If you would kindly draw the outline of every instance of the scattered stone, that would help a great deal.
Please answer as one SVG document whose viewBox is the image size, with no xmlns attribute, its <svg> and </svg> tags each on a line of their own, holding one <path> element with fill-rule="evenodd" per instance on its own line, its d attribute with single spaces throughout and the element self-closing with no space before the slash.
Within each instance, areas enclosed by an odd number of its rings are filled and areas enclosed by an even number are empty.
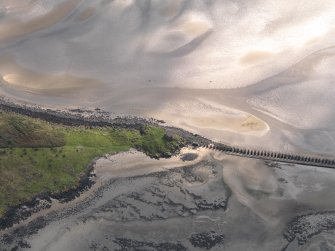
<svg viewBox="0 0 335 251">
<path fill-rule="evenodd" d="M 149 250 L 170 251 L 185 251 L 187 250 L 181 243 L 177 242 L 176 243 L 172 242 L 162 242 L 158 243 L 152 242 L 139 241 L 130 239 L 122 238 L 116 238 L 114 241 L 120 248 L 116 250 L 122 251 L 125 250 L 140 251 Z"/>
<path fill-rule="evenodd" d="M 323 232 L 331 231 L 335 230 L 335 212 L 325 212 L 321 213 L 313 213 L 306 215 L 299 216 L 294 219 L 288 224 L 287 229 L 283 236 L 286 240 L 290 243 L 296 240 L 300 246 L 303 245 L 310 239 L 314 236 L 319 234 Z"/>
<path fill-rule="evenodd" d="M 181 157 L 181 160 L 186 161 L 193 161 L 193 160 L 197 159 L 198 155 L 199 154 L 193 153 L 185 153 L 187 154 L 183 154 Z"/>
<path fill-rule="evenodd" d="M 209 231 L 211 232 L 207 232 L 192 234 L 189 240 L 194 247 L 200 248 L 204 248 L 208 250 L 209 250 L 215 246 L 224 244 L 224 236 L 225 235 L 216 233 L 213 231 Z"/>
</svg>

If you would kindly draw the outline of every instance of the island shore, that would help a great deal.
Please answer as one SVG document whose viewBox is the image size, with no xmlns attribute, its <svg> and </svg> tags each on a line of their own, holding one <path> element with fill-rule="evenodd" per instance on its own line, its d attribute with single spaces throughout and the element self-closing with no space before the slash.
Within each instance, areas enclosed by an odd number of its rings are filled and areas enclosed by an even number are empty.
<svg viewBox="0 0 335 251">
<path fill-rule="evenodd" d="M 277 153 L 258 150 L 246 149 L 219 144 L 195 134 L 190 133 L 182 129 L 173 127 L 165 126 L 163 121 L 129 116 L 125 117 L 117 117 L 98 109 L 89 110 L 85 109 L 55 110 L 45 108 L 35 105 L 20 103 L 4 98 L 0 98 L 0 108 L 4 110 L 13 112 L 48 121 L 53 123 L 74 126 L 103 127 L 112 127 L 134 129 L 139 129 L 143 126 L 159 126 L 166 130 L 167 135 L 177 135 L 185 140 L 185 144 L 196 148 L 203 146 L 216 150 L 222 151 L 226 154 L 234 155 L 251 158 L 255 158 L 301 164 L 328 167 L 334 168 L 334 161 L 328 158 L 316 157 L 315 158 L 304 156 Z M 30 202 L 24 203 L 10 209 L 0 221 L 1 229 L 5 229 L 26 219 L 38 211 L 51 207 L 51 201 L 56 199 L 61 202 L 67 202 L 76 198 L 95 184 L 94 176 L 102 170 L 104 170 L 104 162 L 106 158 L 96 158 L 87 168 L 86 174 L 82 177 L 77 187 L 61 193 L 39 195 L 33 198 Z M 135 169 L 125 170 L 120 170 L 123 176 L 125 173 L 137 173 L 137 166 Z M 176 157 L 173 157 L 167 161 L 174 163 L 174 167 L 179 166 L 174 162 Z M 146 171 L 156 170 L 154 166 L 152 170 L 149 165 Z M 93 169 L 99 163 L 100 169 Z M 134 163 L 138 165 L 139 161 L 135 159 Z M 110 163 L 108 159 L 107 170 Z M 164 157 L 171 157 L 170 155 Z M 177 157 L 178 161 L 180 157 Z"/>
</svg>

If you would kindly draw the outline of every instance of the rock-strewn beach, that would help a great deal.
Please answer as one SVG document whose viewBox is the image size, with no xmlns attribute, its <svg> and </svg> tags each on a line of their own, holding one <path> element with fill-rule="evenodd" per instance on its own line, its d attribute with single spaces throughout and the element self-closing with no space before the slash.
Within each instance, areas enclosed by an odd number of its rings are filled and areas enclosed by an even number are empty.
<svg viewBox="0 0 335 251">
<path fill-rule="evenodd" d="M 320 199 L 333 196 L 331 190 L 335 176 L 335 171 L 320 168 L 253 159 L 237 156 L 261 157 L 260 152 L 254 150 L 242 151 L 237 148 L 216 143 L 178 128 L 166 127 L 167 133 L 180 135 L 190 147 L 181 149 L 179 154 L 166 159 L 152 159 L 137 151 L 133 151 L 111 155 L 106 155 L 93 161 L 87 170 L 87 174 L 77 188 L 59 194 L 36 197 L 33 201 L 14 208 L 1 220 L 1 249 L 65 250 L 70 248 L 76 250 L 132 250 L 137 248 L 159 250 L 234 250 L 253 245 L 255 250 L 289 250 L 293 247 L 306 248 L 316 237 L 319 244 L 332 246 L 322 238 L 329 238 L 328 232 L 333 229 L 333 202 Z M 143 125 L 165 125 L 162 121 L 150 120 L 133 117 L 115 117 L 98 109 L 88 110 L 76 109 L 68 110 L 53 110 L 29 104 L 24 104 L 1 98 L 0 108 L 49 121 L 68 125 L 105 126 L 133 128 Z M 307 228 L 299 221 L 313 217 L 320 223 L 310 222 Z M 268 159 L 276 159 L 280 155 L 264 152 Z M 261 236 L 265 240 L 258 246 L 254 241 Z M 243 228 L 239 227 L 243 218 Z"/>
<path fill-rule="evenodd" d="M 257 160 L 248 160 L 238 157 L 232 157 L 203 148 L 184 148 L 180 154 L 169 159 L 154 160 L 136 151 L 107 156 L 97 160 L 94 171 L 94 185 L 77 199 L 64 204 L 53 202 L 51 208 L 41 211 L 24 223 L 2 232 L 1 245 L 5 251 L 15 247 L 20 249 L 45 250 L 130 250 L 140 248 L 147 250 L 234 250 L 248 247 L 251 250 L 290 250 L 294 247 L 298 250 L 306 250 L 314 242 L 332 248 L 331 243 L 327 241 L 332 230 L 333 202 L 321 198 L 334 196 L 332 190 L 335 178 L 335 171 L 322 169 L 316 173 L 314 168 L 308 167 L 267 163 Z M 198 157 L 186 161 L 181 158 L 187 153 Z M 302 222 L 313 218 L 308 226 Z M 256 242 L 261 237 L 262 243 Z"/>
</svg>

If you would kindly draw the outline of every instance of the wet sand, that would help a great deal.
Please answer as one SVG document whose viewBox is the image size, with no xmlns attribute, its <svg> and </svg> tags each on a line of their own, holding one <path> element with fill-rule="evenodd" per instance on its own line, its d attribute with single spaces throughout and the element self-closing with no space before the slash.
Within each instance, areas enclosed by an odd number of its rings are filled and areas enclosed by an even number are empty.
<svg viewBox="0 0 335 251">
<path fill-rule="evenodd" d="M 334 36 L 333 3 L 329 0 L 300 5 L 292 1 L 278 3 L 266 2 L 194 1 L 174 0 L 168 1 L 90 1 L 86 0 L 42 1 L 22 1 L 3 1 L 1 24 L 4 42 L 0 52 L 1 70 L 0 92 L 4 95 L 44 105 L 99 107 L 119 115 L 153 116 L 174 125 L 219 141 L 256 147 L 264 146 L 273 150 L 302 151 L 333 154 L 335 145 L 333 99 L 334 94 L 332 69 L 334 65 Z M 298 9 L 300 15 L 291 15 Z"/>
<path fill-rule="evenodd" d="M 12 247 L 25 244 L 35 250 L 94 250 L 98 249 L 113 250 L 141 247 L 145 249 L 161 250 L 169 246 L 171 250 L 208 250 L 205 245 L 209 245 L 211 250 L 239 250 L 247 248 L 251 250 L 291 250 L 300 242 L 299 250 L 307 250 L 312 246 L 335 248 L 326 240 L 332 234 L 328 230 L 335 229 L 329 222 L 335 215 L 331 209 L 335 206 L 333 201 L 322 199 L 333 197 L 335 174 L 333 170 L 320 169 L 316 172 L 314 167 L 281 164 L 229 156 L 201 148 L 195 149 L 185 148 L 179 156 L 164 160 L 155 160 L 135 151 L 108 156 L 99 160 L 95 168 L 96 184 L 79 199 L 61 206 L 55 203 L 51 209 L 40 213 L 38 218 L 34 217 L 30 223 L 26 223 L 12 233 L 13 241 L 2 242 L 3 247 Z M 179 158 L 185 154 L 197 154 L 198 157 L 190 161 L 183 161 Z M 304 229 L 306 222 L 314 227 Z M 309 235 L 305 235 L 303 231 L 309 231 Z"/>
<path fill-rule="evenodd" d="M 48 13 L 37 17 L 30 20 L 9 20 L 6 22 L 2 22 L 0 26 L 0 45 L 6 45 L 10 43 L 19 39 L 23 39 L 24 37 L 33 33 L 53 26 L 63 19 L 73 11 L 76 6 L 82 1 L 79 0 L 69 0 L 62 3 L 57 6 Z M 28 8 L 32 8 L 32 4 L 22 6 L 22 11 L 32 11 Z M 5 6 L 9 9 L 11 9 L 11 3 L 9 3 Z M 15 7 L 12 9 L 18 9 Z"/>
<path fill-rule="evenodd" d="M 102 86 L 100 82 L 92 79 L 79 77 L 65 73 L 60 73 L 52 75 L 32 71 L 26 68 L 20 67 L 15 61 L 13 57 L 3 56 L 0 60 L 0 73 L 2 76 L 1 82 L 2 86 L 14 92 L 24 92 L 36 95 L 54 97 L 71 96 L 71 93 L 76 92 L 76 93 L 80 92 L 84 93 L 88 91 L 93 92 L 91 91 Z"/>
<path fill-rule="evenodd" d="M 0 93 L 7 97 L 56 109 L 81 108 L 100 108 L 116 115 L 134 115 L 164 120 L 169 125 L 176 126 L 220 142 L 239 146 L 285 152 L 335 154 L 334 70 L 334 3 L 330 0 L 306 3 L 288 1 L 191 1 L 177 0 L 163 1 L 101 0 L 27 1 L 0 1 Z M 200 157 L 187 163 L 177 158 L 155 161 L 135 152 L 101 158 L 96 168 L 97 184 L 77 200 L 65 205 L 54 204 L 51 209 L 34 216 L 34 220 L 13 234 L 14 242 L 7 246 L 16 245 L 23 237 L 22 247 L 27 240 L 34 250 L 97 250 L 141 248 L 145 250 L 200 250 L 206 248 L 204 242 L 214 250 L 294 250 L 335 249 L 332 241 L 334 228 L 334 175 L 333 171 L 229 157 L 199 149 Z"/>
</svg>

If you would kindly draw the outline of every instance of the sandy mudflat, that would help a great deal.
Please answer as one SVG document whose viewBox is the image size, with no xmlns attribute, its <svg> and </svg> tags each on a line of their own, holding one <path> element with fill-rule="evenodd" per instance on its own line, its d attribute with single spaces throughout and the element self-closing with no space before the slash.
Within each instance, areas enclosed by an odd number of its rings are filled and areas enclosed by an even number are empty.
<svg viewBox="0 0 335 251">
<path fill-rule="evenodd" d="M 0 25 L 0 44 L 3 45 L 21 39 L 30 34 L 53 26 L 70 14 L 73 9 L 82 1 L 78 0 L 68 0 L 56 6 L 48 12 L 39 16 L 34 17 L 30 19 L 26 20 L 15 19 L 2 22 Z M 24 14 L 24 10 L 29 12 L 34 11 L 33 8 L 36 7 L 33 3 L 27 4 L 23 3 L 20 7 L 20 4 L 8 2 L 9 3 L 5 3 L 6 8 L 13 11 L 17 10 Z M 22 2 L 27 2 L 26 0 Z"/>
<path fill-rule="evenodd" d="M 64 0 L 6 1 L 0 5 L 0 32 L 2 36 L 0 54 L 1 94 L 45 105 L 100 107 L 116 114 L 154 117 L 219 141 L 255 147 L 333 154 L 335 147 L 334 121 L 335 115 L 333 107 L 334 93 L 333 83 L 335 22 L 333 17 L 334 5 L 331 0 L 326 0 L 305 4 L 286 0 L 279 3 L 272 1 L 265 2 L 199 1 L 172 0 L 168 1 L 114 1 Z"/>
<path fill-rule="evenodd" d="M 334 237 L 330 230 L 335 229 L 330 223 L 335 219 L 335 215 L 331 209 L 335 206 L 333 200 L 323 200 L 333 197 L 335 174 L 333 169 L 316 169 L 312 167 L 274 163 L 265 163 L 259 160 L 228 156 L 202 148 L 196 149 L 184 148 L 179 156 L 168 159 L 156 160 L 148 158 L 144 154 L 134 151 L 108 156 L 99 160 L 96 166 L 96 185 L 78 199 L 64 205 L 55 204 L 52 208 L 39 214 L 42 218 L 31 218 L 32 222 L 23 226 L 14 232 L 9 232 L 13 239 L 0 243 L 4 247 L 12 247 L 19 243 L 25 243 L 31 246 L 32 250 L 111 250 L 139 248 L 146 250 L 163 250 L 168 247 L 173 250 L 209 250 L 205 246 L 201 246 L 200 238 L 206 240 L 205 245 L 210 245 L 210 250 L 239 250 L 247 248 L 251 250 L 309 250 L 312 246 L 334 248 L 328 240 Z M 183 161 L 179 158 L 186 154 L 198 154 L 197 158 L 191 161 Z M 299 241 L 301 249 L 294 249 Z"/>
<path fill-rule="evenodd" d="M 112 178 L 116 178 L 136 176 L 153 173 L 154 172 L 164 171 L 170 169 L 189 165 L 193 165 L 205 159 L 209 152 L 208 149 L 201 148 L 197 149 L 187 148 L 183 148 L 178 156 L 174 156 L 168 159 L 162 159 L 158 160 L 149 158 L 142 153 L 135 150 L 114 155 L 107 156 L 98 160 L 94 172 L 99 180 L 108 180 Z M 183 161 L 181 158 L 182 155 L 187 153 L 195 153 L 198 157 L 191 161 Z"/>
<path fill-rule="evenodd" d="M 5 56 L 0 59 L 0 73 L 2 76 L 1 83 L 3 87 L 9 89 L 13 92 L 22 92 L 29 93 L 33 95 L 50 96 L 68 96 L 75 92 L 79 93 L 80 92 L 91 91 L 102 86 L 102 83 L 96 80 L 80 77 L 66 73 L 50 74 L 46 74 L 29 70 L 29 69 L 19 66 L 15 61 L 13 57 L 5 57 Z"/>
<path fill-rule="evenodd" d="M 307 1 L 276 0 L 262 1 L 140 0 L 34 0 L 2 0 L 0 4 L 0 93 L 7 97 L 56 109 L 65 109 L 79 107 L 100 108 L 116 115 L 132 115 L 158 118 L 170 125 L 177 126 L 220 142 L 259 149 L 293 152 L 335 154 L 334 68 L 335 64 L 335 6 L 333 0 Z M 184 153 L 199 154 L 198 158 L 185 163 L 178 156 L 167 160 L 153 160 L 133 151 L 100 159 L 96 167 L 97 183 L 77 200 L 65 205 L 55 202 L 52 208 L 32 217 L 32 223 L 11 234 L 15 242 L 28 241 L 33 250 L 131 250 L 139 247 L 145 250 L 186 250 L 205 249 L 202 240 L 214 250 L 297 250 L 334 249 L 334 200 L 334 171 L 230 157 L 203 149 L 196 150 L 184 149 Z M 48 224 L 35 234 L 30 231 L 40 225 L 45 219 Z"/>
<path fill-rule="evenodd" d="M 200 162 L 208 158 L 209 150 L 204 148 L 193 149 L 191 148 L 182 148 L 179 154 L 168 159 L 161 159 L 159 160 L 150 158 L 144 154 L 135 150 L 129 150 L 131 151 L 110 155 L 106 155 L 95 161 L 93 174 L 96 176 L 91 178 L 95 183 L 86 191 L 82 192 L 80 196 L 69 202 L 63 204 L 56 200 L 53 200 L 50 208 L 42 210 L 34 214 L 26 220 L 22 221 L 14 227 L 23 226 L 34 220 L 51 212 L 58 211 L 58 212 L 77 205 L 90 198 L 103 186 L 112 179 L 138 176 L 143 175 L 147 175 L 153 173 L 165 171 L 174 168 L 189 166 Z M 185 154 L 195 154 L 196 158 L 191 161 L 184 161 L 180 158 Z M 4 231 L 0 231 L 0 235 L 4 233 Z"/>
</svg>

